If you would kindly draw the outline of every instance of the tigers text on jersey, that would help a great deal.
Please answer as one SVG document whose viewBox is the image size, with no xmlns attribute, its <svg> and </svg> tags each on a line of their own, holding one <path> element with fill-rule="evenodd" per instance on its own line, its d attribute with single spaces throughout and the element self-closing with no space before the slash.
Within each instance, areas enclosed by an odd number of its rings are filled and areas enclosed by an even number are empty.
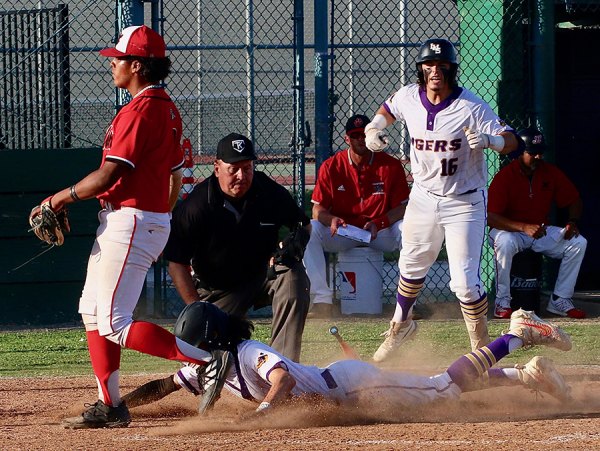
<svg viewBox="0 0 600 451">
<path fill-rule="evenodd" d="M 415 83 L 400 89 L 385 102 L 383 106 L 394 118 L 405 122 L 411 139 L 410 148 L 411 169 L 414 182 L 429 192 L 439 195 L 458 195 L 486 186 L 488 174 L 484 152 L 470 150 L 463 127 L 467 127 L 488 134 L 496 135 L 510 129 L 486 103 L 470 91 L 463 88 L 455 88 L 452 95 L 437 105 L 433 105 L 427 98 L 426 92 Z"/>
</svg>

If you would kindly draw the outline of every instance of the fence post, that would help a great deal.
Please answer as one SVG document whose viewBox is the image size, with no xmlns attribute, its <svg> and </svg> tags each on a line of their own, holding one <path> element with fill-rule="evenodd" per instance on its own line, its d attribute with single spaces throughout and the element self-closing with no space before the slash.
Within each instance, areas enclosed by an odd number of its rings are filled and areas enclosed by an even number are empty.
<svg viewBox="0 0 600 451">
<path fill-rule="evenodd" d="M 551 144 L 546 155 L 546 159 L 555 160 L 554 131 L 554 101 L 555 97 L 549 94 L 555 92 L 554 80 L 555 68 L 554 52 L 555 48 L 554 35 L 554 9 L 553 4 L 547 5 L 543 0 L 536 0 L 531 27 L 532 32 L 531 39 L 532 62 L 533 106 L 533 118 L 536 122 L 531 124 L 538 127 L 543 133 L 547 142 Z"/>
<path fill-rule="evenodd" d="M 295 109 L 294 132 L 292 140 L 293 157 L 295 166 L 297 165 L 297 175 L 298 177 L 296 187 L 296 201 L 300 207 L 304 207 L 305 175 L 304 169 L 305 161 L 305 148 L 306 144 L 305 140 L 304 109 L 304 36 L 304 9 L 303 0 L 294 0 L 294 57 L 294 103 Z"/>
<path fill-rule="evenodd" d="M 125 28 L 131 26 L 144 24 L 144 8 L 142 0 L 123 0 L 117 2 L 117 17 L 115 35 L 115 43 L 117 42 L 121 31 Z M 115 111 L 118 112 L 122 106 L 126 105 L 131 99 L 131 97 L 128 91 L 123 89 L 115 88 Z"/>
<path fill-rule="evenodd" d="M 329 114 L 328 71 L 328 0 L 314 0 L 314 35 L 315 47 L 314 51 L 315 101 L 315 172 L 316 175 L 321 165 L 329 156 L 329 131 L 330 119 Z"/>
</svg>

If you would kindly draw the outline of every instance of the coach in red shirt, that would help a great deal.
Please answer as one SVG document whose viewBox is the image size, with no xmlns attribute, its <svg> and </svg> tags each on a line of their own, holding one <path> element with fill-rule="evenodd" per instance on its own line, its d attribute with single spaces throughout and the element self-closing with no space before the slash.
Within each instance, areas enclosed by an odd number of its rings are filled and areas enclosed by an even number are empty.
<svg viewBox="0 0 600 451">
<path fill-rule="evenodd" d="M 313 207 L 312 211 L 313 215 L 311 236 L 304 257 L 304 261 L 311 284 L 311 295 L 313 299 L 312 317 L 330 317 L 332 313 L 332 290 L 327 284 L 324 251 L 337 252 L 364 245 L 384 251 L 393 251 L 400 248 L 401 238 L 401 224 L 409 194 L 409 190 L 403 166 L 399 160 L 385 153 L 375 153 L 366 148 L 364 128 L 369 122 L 369 118 L 363 115 L 354 115 L 347 120 L 346 127 L 345 142 L 349 145 L 348 149 L 339 152 L 324 162 L 319 171 L 316 186 L 312 197 Z M 339 235 L 337 230 L 348 225 L 352 225 L 370 232 L 371 238 L 370 243 L 364 243 Z"/>
<path fill-rule="evenodd" d="M 574 292 L 574 288 L 588 242 L 579 233 L 577 224 L 582 212 L 582 202 L 575 186 L 559 168 L 542 160 L 545 145 L 542 133 L 532 128 L 527 128 L 518 133 L 525 143 L 525 152 L 497 173 L 489 187 L 488 223 L 490 230 L 490 241 L 494 249 L 496 265 L 496 303 L 494 316 L 498 318 L 509 318 L 511 314 L 510 275 L 513 256 L 522 250 L 530 249 L 561 261 L 557 279 L 547 307 L 548 311 L 557 315 L 578 318 L 585 318 L 585 312 L 574 307 L 571 299 Z M 568 208 L 569 220 L 563 228 L 549 225 L 549 214 L 553 202 L 560 208 Z"/>
</svg>

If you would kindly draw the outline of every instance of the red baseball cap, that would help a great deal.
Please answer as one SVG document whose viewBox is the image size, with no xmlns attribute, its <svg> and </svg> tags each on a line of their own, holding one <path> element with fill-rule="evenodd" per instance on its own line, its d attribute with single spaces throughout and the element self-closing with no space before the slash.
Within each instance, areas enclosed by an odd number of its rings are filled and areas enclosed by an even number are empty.
<svg viewBox="0 0 600 451">
<path fill-rule="evenodd" d="M 152 29 L 144 25 L 139 26 L 131 26 L 124 29 L 121 34 L 118 42 L 114 48 L 107 48 L 100 50 L 100 54 L 107 57 L 116 57 L 133 56 L 155 58 L 164 58 L 166 53 L 166 46 L 162 37 Z"/>
</svg>

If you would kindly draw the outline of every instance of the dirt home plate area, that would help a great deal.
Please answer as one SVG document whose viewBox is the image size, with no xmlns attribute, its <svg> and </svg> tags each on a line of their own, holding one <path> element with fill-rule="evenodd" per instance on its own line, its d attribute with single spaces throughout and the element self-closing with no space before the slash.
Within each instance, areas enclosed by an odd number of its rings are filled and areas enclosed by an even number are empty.
<svg viewBox="0 0 600 451">
<path fill-rule="evenodd" d="M 374 406 L 349 410 L 308 400 L 304 400 L 275 415 L 259 419 L 244 420 L 243 415 L 253 410 L 252 404 L 240 400 L 225 392 L 213 411 L 203 418 L 196 415 L 197 399 L 181 390 L 153 404 L 131 409 L 133 421 L 127 429 L 65 430 L 60 423 L 63 418 L 80 414 L 84 403 L 95 401 L 96 388 L 92 377 L 0 378 L 0 450 L 178 450 L 383 450 L 400 449 L 423 450 L 585 450 L 600 449 L 600 368 L 563 366 L 561 370 L 572 387 L 574 403 L 564 404 L 547 395 L 540 395 L 523 388 L 504 388 L 464 394 L 460 401 L 443 403 L 418 411 L 403 411 L 386 404 L 387 400 L 377 401 Z M 126 392 L 161 375 L 122 376 L 122 393 Z"/>
</svg>

